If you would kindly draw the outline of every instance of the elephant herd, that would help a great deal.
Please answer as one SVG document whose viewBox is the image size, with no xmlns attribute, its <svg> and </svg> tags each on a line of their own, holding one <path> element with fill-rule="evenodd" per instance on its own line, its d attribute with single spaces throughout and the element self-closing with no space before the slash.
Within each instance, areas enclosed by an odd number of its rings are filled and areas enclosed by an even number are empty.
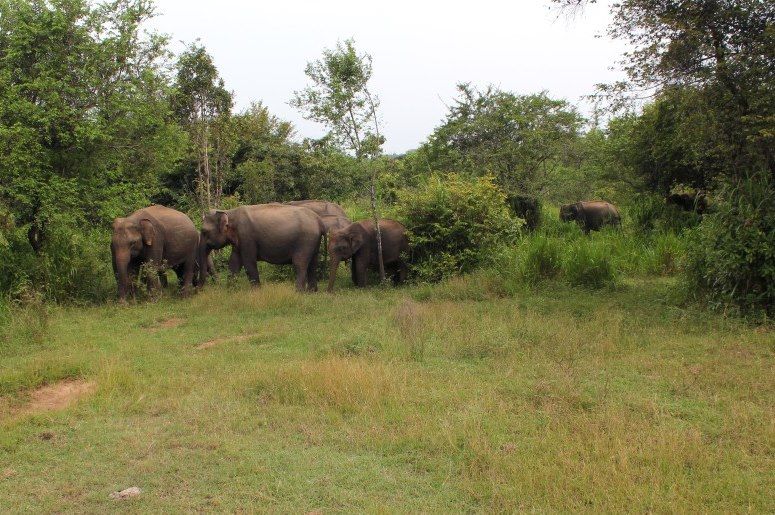
<svg viewBox="0 0 775 515">
<path fill-rule="evenodd" d="M 378 269 L 377 230 L 373 221 L 351 222 L 341 207 L 331 202 L 315 200 L 242 206 L 228 210 L 212 210 L 203 216 L 201 231 L 197 231 L 191 219 L 182 212 L 156 204 L 139 210 L 124 218 L 114 220 L 111 248 L 114 273 L 118 284 L 118 296 L 123 301 L 132 291 L 134 279 L 145 264 L 157 272 L 145 274 L 147 287 L 151 290 L 166 285 L 166 270 L 171 269 L 176 272 L 184 295 L 189 293 L 195 285 L 202 287 L 213 270 L 210 251 L 230 246 L 229 270 L 232 275 L 244 268 L 251 283 L 259 284 L 258 260 L 274 264 L 293 264 L 297 291 L 316 291 L 318 258 L 321 240 L 327 238 L 327 250 L 330 261 L 329 291 L 333 290 L 337 267 L 342 260 L 351 260 L 353 282 L 360 287 L 366 286 L 366 271 Z M 399 283 L 405 279 L 407 268 L 402 255 L 409 249 L 405 227 L 393 220 L 384 219 L 379 221 L 381 233 L 384 265 L 392 274 L 393 281 Z"/>
<path fill-rule="evenodd" d="M 118 286 L 118 297 L 123 300 L 132 290 L 134 279 L 146 263 L 158 272 L 145 275 L 149 290 L 166 285 L 166 269 L 176 271 L 183 294 L 189 293 L 194 286 L 204 286 L 208 275 L 214 275 L 211 251 L 230 246 L 229 272 L 235 276 L 243 267 L 251 283 L 259 284 L 258 260 L 274 264 L 292 264 L 295 271 L 295 286 L 298 291 L 317 291 L 317 268 L 321 241 L 325 242 L 329 265 L 328 291 L 333 291 L 337 268 L 342 260 L 351 260 L 352 282 L 359 287 L 366 286 L 367 270 L 378 270 L 379 262 L 376 224 L 371 220 L 352 222 L 340 206 L 332 202 L 317 200 L 302 200 L 289 202 L 241 206 L 228 210 L 211 210 L 203 216 L 201 230 L 197 230 L 188 216 L 171 208 L 155 205 L 141 209 L 124 218 L 114 219 L 111 247 L 113 267 Z M 575 221 L 585 234 L 608 226 L 621 227 L 621 217 L 617 207 L 605 201 L 582 201 L 560 206 L 559 217 L 562 222 Z M 379 221 L 382 240 L 382 252 L 385 269 L 397 285 L 406 279 L 407 267 L 404 257 L 409 250 L 406 228 L 395 220 L 383 219 Z M 666 202 L 685 209 L 704 210 L 706 206 L 704 197 L 673 194 Z"/>
</svg>

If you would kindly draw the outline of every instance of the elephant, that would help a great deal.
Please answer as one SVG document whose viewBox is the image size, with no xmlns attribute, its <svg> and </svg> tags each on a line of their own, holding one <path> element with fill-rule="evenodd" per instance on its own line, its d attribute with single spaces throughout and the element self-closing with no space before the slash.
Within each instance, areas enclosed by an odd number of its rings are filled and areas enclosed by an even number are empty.
<svg viewBox="0 0 775 515">
<path fill-rule="evenodd" d="M 131 289 L 132 277 L 137 275 L 142 265 L 147 263 L 159 269 L 158 275 L 146 276 L 149 291 L 166 283 L 165 269 L 172 268 L 178 276 L 183 294 L 189 293 L 192 286 L 196 265 L 199 236 L 193 223 L 187 215 L 176 210 L 159 205 L 152 205 L 134 212 L 125 218 L 116 218 L 113 223 L 111 247 L 113 269 L 118 285 L 118 296 L 123 302 Z"/>
<path fill-rule="evenodd" d="M 333 292 L 337 268 L 341 260 L 351 258 L 352 280 L 357 287 L 366 287 L 367 269 L 378 270 L 379 265 L 376 227 L 372 219 L 353 223 L 342 229 L 334 230 L 329 234 L 328 251 L 330 258 L 330 265 L 328 291 Z M 406 280 L 407 268 L 401 254 L 408 251 L 408 240 L 405 227 L 397 221 L 382 218 L 379 222 L 382 240 L 383 259 L 386 270 L 391 269 L 393 282 L 397 284 Z"/>
<path fill-rule="evenodd" d="M 323 223 L 316 213 L 308 208 L 274 203 L 242 206 L 227 211 L 213 210 L 203 216 L 199 250 L 199 262 L 205 262 L 211 250 L 232 245 L 232 253 L 229 263 L 230 272 L 235 275 L 243 266 L 250 281 L 255 285 L 260 285 L 257 261 L 263 261 L 273 264 L 293 264 L 296 274 L 295 286 L 298 291 L 317 291 L 316 271 L 320 242 L 325 230 Z M 201 273 L 198 284 L 203 287 L 205 277 Z"/>
<path fill-rule="evenodd" d="M 352 223 L 346 216 L 328 214 L 326 215 L 319 215 L 324 225 L 326 233 L 336 230 L 342 229 L 348 226 Z"/>
<path fill-rule="evenodd" d="M 506 200 L 513 213 L 525 220 L 525 226 L 528 230 L 532 231 L 536 229 L 540 223 L 541 211 L 541 204 L 538 198 L 532 196 L 519 194 L 508 195 Z"/>
<path fill-rule="evenodd" d="M 671 194 L 666 197 L 666 205 L 673 205 L 685 211 L 693 211 L 699 214 L 704 214 L 707 210 L 707 198 L 702 192 L 696 192 L 692 194 L 688 193 L 675 193 Z"/>
<path fill-rule="evenodd" d="M 586 235 L 591 230 L 598 230 L 607 225 L 620 226 L 621 222 L 621 218 L 618 209 L 613 205 L 607 202 L 601 201 L 583 201 L 570 204 L 560 206 L 560 217 L 561 221 L 566 222 L 573 220 L 577 221 Z"/>
<path fill-rule="evenodd" d="M 321 200 L 299 200 L 297 201 L 293 201 L 285 202 L 286 205 L 300 206 L 310 209 L 320 216 L 331 215 L 342 216 L 340 217 L 348 218 L 342 207 L 335 203 Z"/>
</svg>

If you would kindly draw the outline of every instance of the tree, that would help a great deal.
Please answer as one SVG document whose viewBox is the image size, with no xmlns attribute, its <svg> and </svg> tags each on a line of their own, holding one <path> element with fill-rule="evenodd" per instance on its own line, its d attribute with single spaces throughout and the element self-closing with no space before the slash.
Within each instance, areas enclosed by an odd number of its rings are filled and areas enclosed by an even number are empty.
<svg viewBox="0 0 775 515">
<path fill-rule="evenodd" d="M 702 182 L 715 184 L 719 200 L 715 215 L 703 217 L 689 259 L 690 277 L 699 290 L 724 303 L 735 303 L 747 310 L 762 308 L 764 312 L 772 312 L 772 271 L 775 267 L 775 231 L 772 199 L 775 193 L 775 2 L 759 0 L 625 0 L 613 6 L 614 19 L 609 29 L 610 35 L 628 41 L 632 49 L 624 55 L 623 63 L 627 79 L 616 84 L 599 86 L 600 98 L 613 100 L 616 107 L 645 94 L 658 100 L 646 109 L 642 117 L 645 138 L 635 138 L 636 146 L 651 145 L 652 150 L 640 148 L 640 162 L 646 164 L 646 175 L 695 176 L 697 164 L 704 165 Z M 554 4 L 574 8 L 585 5 L 585 0 L 554 0 Z M 663 187 L 670 182 L 659 176 L 651 181 Z M 656 166 L 666 166 L 666 171 L 656 170 Z M 657 129 L 649 135 L 650 126 Z"/>
<path fill-rule="evenodd" d="M 159 176 L 171 168 L 180 156 L 182 136 L 170 114 L 168 88 L 161 66 L 167 54 L 165 38 L 154 34 L 142 35 L 140 28 L 153 14 L 152 4 L 145 0 L 126 0 L 93 7 L 87 0 L 0 0 L 0 202 L 10 210 L 16 225 L 28 226 L 29 243 L 37 253 L 45 248 L 47 230 L 53 221 L 72 224 L 101 224 L 147 202 L 159 187 Z"/>
<path fill-rule="evenodd" d="M 372 57 L 367 54 L 358 54 L 353 39 L 338 43 L 335 49 L 324 49 L 322 59 L 308 63 L 305 72 L 312 84 L 303 90 L 295 92 L 290 104 L 302 111 L 305 118 L 329 126 L 330 136 L 341 146 L 353 152 L 357 159 L 364 160 L 379 156 L 384 139 L 380 133 L 377 114 L 378 98 L 369 91 L 368 84 L 372 74 Z M 370 181 L 370 195 L 372 214 L 377 230 L 380 281 L 384 283 L 385 273 L 382 252 L 382 241 L 376 197 L 376 167 L 371 166 Z"/>
<path fill-rule="evenodd" d="M 615 84 L 599 86 L 599 98 L 613 101 L 613 107 L 628 105 L 630 100 L 646 97 L 652 98 L 669 91 L 682 90 L 701 98 L 703 108 L 715 125 L 714 129 L 719 136 L 708 151 L 718 163 L 718 173 L 737 181 L 758 170 L 765 169 L 775 178 L 775 65 L 775 3 L 757 0 L 627 0 L 613 5 L 614 18 L 609 30 L 610 36 L 627 41 L 633 49 L 624 54 L 622 63 L 628 79 Z M 561 7 L 576 9 L 589 2 L 582 0 L 552 0 Z"/>
<path fill-rule="evenodd" d="M 431 169 L 461 172 L 482 176 L 492 174 L 501 188 L 511 194 L 527 193 L 535 196 L 544 190 L 549 173 L 579 134 L 583 120 L 574 107 L 563 100 L 550 99 L 546 93 L 518 95 L 491 87 L 481 92 L 468 84 L 458 84 L 459 95 L 450 107 L 445 122 L 436 129 L 421 149 Z"/>
<path fill-rule="evenodd" d="M 227 159 L 229 151 L 229 120 L 233 103 L 233 95 L 225 89 L 224 81 L 220 77 L 211 57 L 203 46 L 193 44 L 178 58 L 174 100 L 175 111 L 181 123 L 187 128 L 191 138 L 192 151 L 196 157 L 197 193 L 201 205 L 206 208 L 219 204 L 223 189 L 224 174 L 228 166 Z"/>
</svg>

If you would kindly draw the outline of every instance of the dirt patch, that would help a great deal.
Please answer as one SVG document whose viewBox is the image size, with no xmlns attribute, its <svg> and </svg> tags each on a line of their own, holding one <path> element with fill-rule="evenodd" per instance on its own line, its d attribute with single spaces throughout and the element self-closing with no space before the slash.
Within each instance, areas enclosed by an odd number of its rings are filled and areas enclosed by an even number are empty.
<svg viewBox="0 0 775 515">
<path fill-rule="evenodd" d="M 259 333 L 253 333 L 251 334 L 238 335 L 227 337 L 221 337 L 210 340 L 197 345 L 196 348 L 199 350 L 203 350 L 211 348 L 225 343 L 234 342 L 240 342 L 245 341 L 254 337 L 259 336 Z"/>
<path fill-rule="evenodd" d="M 83 379 L 67 379 L 53 384 L 42 386 L 31 392 L 29 402 L 18 410 L 19 413 L 31 413 L 43 411 L 50 411 L 64 409 L 79 399 L 93 392 L 97 384 L 93 381 L 87 381 Z"/>
<path fill-rule="evenodd" d="M 162 329 L 167 329 L 177 327 L 181 325 L 185 322 L 185 319 L 178 317 L 171 317 L 157 322 L 150 326 L 148 328 L 150 332 L 155 332 Z"/>
</svg>

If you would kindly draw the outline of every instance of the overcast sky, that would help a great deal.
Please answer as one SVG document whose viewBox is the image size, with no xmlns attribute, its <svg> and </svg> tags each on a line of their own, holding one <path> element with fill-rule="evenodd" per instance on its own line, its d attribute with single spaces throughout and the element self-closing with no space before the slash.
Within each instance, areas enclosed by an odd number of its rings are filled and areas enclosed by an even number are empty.
<svg viewBox="0 0 775 515">
<path fill-rule="evenodd" d="M 171 36 L 175 52 L 183 50 L 183 43 L 200 39 L 212 56 L 228 88 L 235 93 L 236 108 L 241 111 L 253 101 L 263 101 L 272 113 L 295 124 L 298 138 L 322 136 L 324 128 L 305 120 L 288 104 L 293 92 L 306 86 L 305 63 L 320 56 L 323 48 L 333 48 L 338 40 L 354 37 L 358 49 L 372 54 L 374 71 L 371 88 L 380 98 L 387 153 L 399 153 L 417 147 L 443 119 L 458 82 L 470 82 L 479 86 L 494 85 L 523 95 L 547 89 L 550 95 L 580 104 L 582 96 L 592 92 L 594 84 L 616 79 L 621 74 L 611 70 L 624 48 L 622 44 L 602 36 L 609 20 L 608 0 L 591 6 L 575 20 L 557 19 L 557 13 L 548 9 L 549 0 L 408 1 L 376 2 L 349 0 L 284 0 L 268 2 L 249 0 L 157 0 L 158 15 L 151 23 L 152 27 Z"/>
</svg>

